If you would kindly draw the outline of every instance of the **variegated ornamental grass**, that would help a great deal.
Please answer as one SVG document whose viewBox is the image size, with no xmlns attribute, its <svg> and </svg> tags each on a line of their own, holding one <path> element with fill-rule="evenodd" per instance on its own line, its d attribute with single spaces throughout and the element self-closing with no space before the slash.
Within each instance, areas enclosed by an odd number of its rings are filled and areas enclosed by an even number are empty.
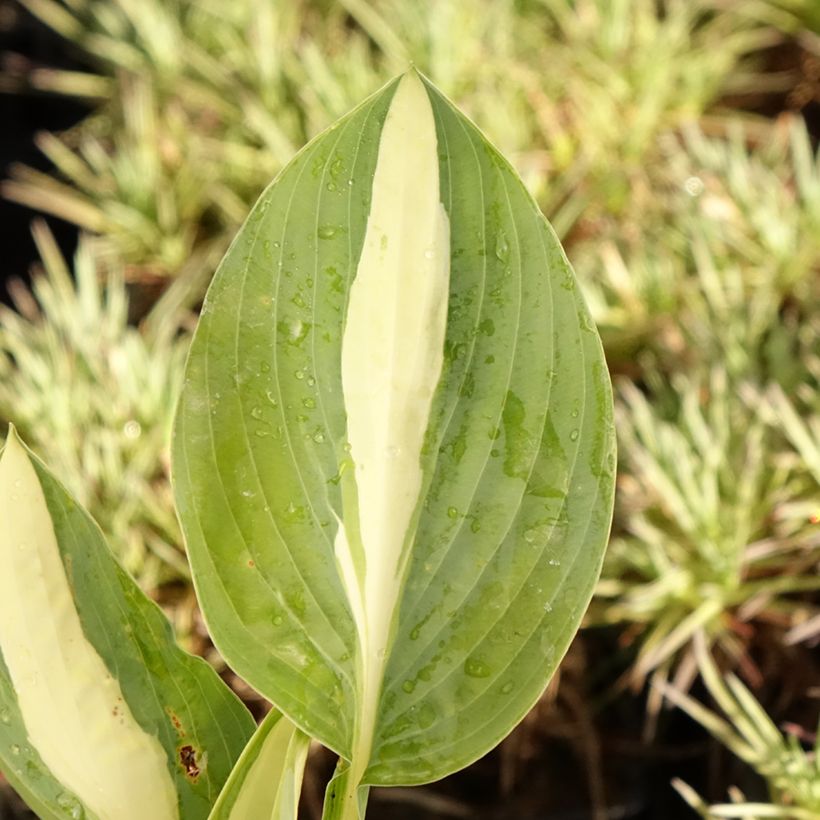
<svg viewBox="0 0 820 820">
<path fill-rule="evenodd" d="M 513 170 L 475 127 L 413 70 L 393 82 L 308 145 L 263 194 L 228 253 L 209 290 L 191 352 L 174 435 L 175 490 L 199 597 L 214 640 L 229 664 L 307 733 L 340 755 L 339 781 L 330 784 L 327 814 L 355 814 L 357 786 L 421 783 L 441 777 L 475 760 L 502 739 L 533 705 L 569 645 L 597 579 L 611 518 L 614 469 L 611 393 L 600 343 L 559 243 Z"/>
<path fill-rule="evenodd" d="M 327 791 L 325 817 L 361 818 L 370 785 L 416 784 L 442 777 L 488 752 L 525 715 L 543 690 L 573 637 L 597 579 L 611 519 L 615 461 L 610 387 L 599 339 L 559 243 L 513 170 L 478 130 L 414 70 L 384 88 L 302 150 L 264 193 L 226 255 L 207 296 L 190 354 L 173 440 L 175 492 L 198 595 L 213 639 L 229 664 L 277 707 L 252 736 L 250 716 L 208 668 L 174 647 L 167 624 L 111 557 L 94 523 L 12 434 L 0 460 L 0 765 L 42 817 L 247 819 L 295 817 L 310 737 L 339 754 L 339 768 Z"/>
</svg>

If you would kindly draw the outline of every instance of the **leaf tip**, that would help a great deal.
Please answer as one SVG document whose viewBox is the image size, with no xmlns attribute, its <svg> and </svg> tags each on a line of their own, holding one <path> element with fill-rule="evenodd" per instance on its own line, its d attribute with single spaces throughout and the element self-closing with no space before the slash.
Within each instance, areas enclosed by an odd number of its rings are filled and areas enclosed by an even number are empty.
<svg viewBox="0 0 820 820">
<path fill-rule="evenodd" d="M 0 471 L 5 472 L 18 471 L 23 462 L 30 462 L 28 449 L 20 437 L 14 425 L 10 422 L 5 443 L 0 454 Z"/>
</svg>

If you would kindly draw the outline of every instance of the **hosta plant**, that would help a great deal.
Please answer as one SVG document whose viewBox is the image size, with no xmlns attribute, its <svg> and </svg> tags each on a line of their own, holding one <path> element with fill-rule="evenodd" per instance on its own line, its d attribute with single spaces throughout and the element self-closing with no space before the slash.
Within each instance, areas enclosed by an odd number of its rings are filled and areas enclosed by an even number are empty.
<svg viewBox="0 0 820 820">
<path fill-rule="evenodd" d="M 325 818 L 360 818 L 371 785 L 415 784 L 437 779 L 479 758 L 508 733 L 537 700 L 575 633 L 598 576 L 612 511 L 614 459 L 611 394 L 600 342 L 561 248 L 514 171 L 471 123 L 413 70 L 392 82 L 304 148 L 264 193 L 229 250 L 208 293 L 191 349 L 173 439 L 175 493 L 200 603 L 215 643 L 229 665 L 276 706 L 241 756 L 210 811 L 213 818 L 294 817 L 308 737 L 338 753 L 339 765 L 325 796 Z M 0 462 L 8 509 L 32 510 L 32 505 L 9 501 L 17 482 L 47 498 L 0 546 L 26 589 L 63 584 L 62 613 L 80 612 L 80 625 L 70 638 L 114 680 L 134 718 L 127 737 L 165 791 L 154 817 L 197 816 L 181 796 L 191 780 L 212 771 L 215 787 L 238 743 L 224 745 L 213 769 L 214 737 L 157 746 L 157 730 L 168 732 L 167 704 L 182 709 L 158 684 L 187 690 L 173 669 L 166 675 L 152 645 L 143 655 L 161 678 L 145 680 L 145 666 L 117 655 L 146 636 L 138 623 L 105 645 L 87 636 L 109 622 L 128 624 L 135 592 L 117 575 L 122 602 L 116 615 L 103 611 L 76 580 L 103 547 L 84 560 L 65 550 L 87 544 L 81 531 L 60 524 L 69 499 L 49 504 L 48 476 L 12 437 Z M 91 816 L 109 817 L 84 799 L 87 782 L 62 780 L 45 747 L 69 742 L 82 725 L 31 736 L 40 714 L 30 693 L 25 638 L 43 622 L 43 662 L 60 649 L 60 622 L 40 595 L 41 620 L 19 625 L 17 642 L 0 642 L 7 669 L 4 697 L 15 722 L 10 741 L 39 753 L 48 777 L 63 784 Z M 206 731 L 245 738 L 243 718 L 214 711 Z M 39 795 L 38 781 L 17 767 L 17 782 L 51 808 L 54 794 Z M 28 563 L 18 540 L 51 557 L 41 584 L 40 563 Z M 16 624 L 15 615 L 0 595 L 0 622 Z M 5 767 L 15 764 L 7 746 L 0 745 Z M 105 741 L 119 750 L 115 725 Z M 60 727 L 56 709 L 45 722 Z"/>
</svg>

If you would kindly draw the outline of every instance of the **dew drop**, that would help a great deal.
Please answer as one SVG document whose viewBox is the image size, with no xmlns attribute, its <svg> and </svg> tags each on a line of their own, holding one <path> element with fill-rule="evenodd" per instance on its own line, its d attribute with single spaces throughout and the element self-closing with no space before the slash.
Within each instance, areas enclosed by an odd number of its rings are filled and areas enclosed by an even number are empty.
<svg viewBox="0 0 820 820">
<path fill-rule="evenodd" d="M 434 250 L 431 248 L 429 248 L 424 251 L 424 258 L 430 260 L 434 258 L 435 254 Z"/>
<path fill-rule="evenodd" d="M 500 261 L 505 262 L 509 260 L 509 245 L 505 234 L 502 231 L 498 236 L 496 240 L 495 255 Z"/>
<path fill-rule="evenodd" d="M 512 681 L 508 681 L 502 686 L 500 690 L 502 694 L 508 694 L 512 691 L 514 687 L 514 683 Z"/>
<path fill-rule="evenodd" d="M 549 566 L 556 567 L 560 566 L 560 561 L 557 559 L 553 558 L 548 561 Z"/>
<path fill-rule="evenodd" d="M 303 406 L 307 408 L 312 409 L 316 407 L 315 399 L 311 397 L 303 398 Z"/>
<path fill-rule="evenodd" d="M 84 809 L 77 798 L 67 793 L 63 793 L 58 796 L 56 801 L 59 808 L 69 816 L 73 820 L 81 820 L 85 815 Z"/>
<path fill-rule="evenodd" d="M 434 724 L 436 717 L 436 711 L 430 703 L 426 702 L 421 705 L 421 706 L 418 712 L 417 721 L 421 729 L 427 729 Z"/>
<path fill-rule="evenodd" d="M 490 676 L 491 670 L 489 666 L 482 661 L 472 658 L 468 658 L 465 662 L 464 669 L 465 673 L 469 676 L 477 678 L 484 678 Z"/>
<path fill-rule="evenodd" d="M 296 343 L 297 344 L 301 342 L 306 334 L 306 329 L 304 323 L 298 319 L 289 323 L 289 337 L 292 343 Z M 297 298 L 303 303 L 299 306 L 304 306 L 304 302 L 298 297 L 294 297 L 294 303 L 298 305 Z"/>
<path fill-rule="evenodd" d="M 10 713 L 8 709 L 2 709 L 0 712 L 0 723 L 5 725 L 9 725 L 11 721 Z"/>
<path fill-rule="evenodd" d="M 11 753 L 15 756 L 19 756 L 21 751 L 20 745 L 16 744 L 11 744 L 10 749 Z"/>
<path fill-rule="evenodd" d="M 573 429 L 570 434 L 570 438 L 572 441 L 576 441 L 578 439 L 579 435 L 579 430 L 577 429 Z"/>
<path fill-rule="evenodd" d="M 251 411 L 251 416 L 256 420 L 263 420 L 263 412 L 262 408 L 258 406 L 254 406 Z"/>
<path fill-rule="evenodd" d="M 332 239 L 336 235 L 337 231 L 336 226 L 330 225 L 323 225 L 318 228 L 317 234 L 320 239 Z"/>
<path fill-rule="evenodd" d="M 321 432 L 316 432 L 313 436 L 313 441 L 317 443 L 321 443 L 324 442 L 325 438 L 323 433 Z"/>
<path fill-rule="evenodd" d="M 447 512 L 448 517 L 452 519 L 456 519 L 459 515 L 457 507 L 449 506 Z"/>
<path fill-rule="evenodd" d="M 405 693 L 409 694 L 413 692 L 416 686 L 415 681 L 409 679 L 404 681 L 402 685 L 402 689 Z"/>
</svg>

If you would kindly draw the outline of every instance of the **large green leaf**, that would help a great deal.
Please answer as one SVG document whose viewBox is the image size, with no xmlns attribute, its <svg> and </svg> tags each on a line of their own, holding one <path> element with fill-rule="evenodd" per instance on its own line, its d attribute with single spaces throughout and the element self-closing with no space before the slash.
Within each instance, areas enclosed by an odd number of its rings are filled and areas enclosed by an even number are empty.
<svg viewBox="0 0 820 820">
<path fill-rule="evenodd" d="M 206 663 L 183 652 L 174 643 L 167 620 L 115 561 L 96 525 L 38 460 L 30 455 L 12 428 L 0 461 L 0 769 L 41 818 L 97 818 L 101 820 L 205 818 L 255 726 L 248 712 Z"/>
<path fill-rule="evenodd" d="M 615 468 L 611 392 L 600 343 L 560 244 L 513 170 L 477 129 L 413 71 L 390 84 L 307 146 L 263 194 L 220 267 L 208 294 L 192 347 L 174 437 L 175 487 L 197 588 L 213 638 L 230 664 L 304 730 L 353 763 L 344 778 L 349 785 L 415 783 L 435 779 L 473 761 L 506 735 L 538 698 L 576 631 L 598 575 L 611 517 Z"/>
</svg>

